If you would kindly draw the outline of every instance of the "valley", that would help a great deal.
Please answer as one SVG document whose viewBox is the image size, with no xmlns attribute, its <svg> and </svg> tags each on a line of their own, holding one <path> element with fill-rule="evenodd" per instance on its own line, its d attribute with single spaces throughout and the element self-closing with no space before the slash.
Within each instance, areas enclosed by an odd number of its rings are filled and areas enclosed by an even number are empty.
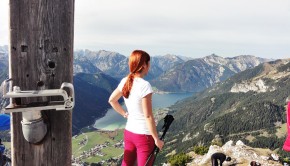
<svg viewBox="0 0 290 166">
<path fill-rule="evenodd" d="M 230 141 L 241 141 L 249 147 L 258 148 L 266 148 L 277 154 L 284 159 L 290 156 L 281 149 L 286 135 L 286 99 L 290 94 L 290 59 L 286 59 L 270 61 L 265 59 L 247 55 L 242 55 L 230 58 L 224 58 L 214 54 L 195 59 L 186 58 L 168 54 L 163 56 L 152 56 L 152 64 L 150 72 L 146 78 L 152 85 L 157 93 L 154 101 L 162 106 L 156 107 L 156 113 L 160 113 L 160 117 L 168 112 L 176 118 L 166 137 L 166 142 L 170 143 L 159 155 L 157 163 L 166 162 L 171 155 L 175 155 L 192 152 L 192 148 L 197 145 L 208 147 L 213 146 L 212 142 L 217 136 L 222 141 L 222 145 Z M 76 94 L 76 106 L 73 112 L 72 128 L 73 132 L 73 153 L 75 162 L 85 162 L 89 163 L 106 161 L 106 163 L 116 162 L 122 153 L 122 130 L 124 123 L 114 119 L 121 117 L 111 110 L 107 101 L 109 96 L 118 84 L 121 78 L 125 77 L 128 72 L 127 63 L 127 57 L 118 53 L 103 50 L 97 51 L 79 50 L 74 52 L 74 83 Z M 8 77 L 7 62 L 8 54 L 3 47 L 0 56 L 1 81 Z M 188 94 L 192 94 L 174 101 L 170 101 L 166 96 Z M 6 105 L 7 101 L 0 99 L 1 108 Z M 104 130 L 98 130 L 91 127 L 93 123 L 96 128 Z M 167 101 L 172 103 L 163 105 Z M 162 126 L 158 125 L 158 130 Z"/>
</svg>

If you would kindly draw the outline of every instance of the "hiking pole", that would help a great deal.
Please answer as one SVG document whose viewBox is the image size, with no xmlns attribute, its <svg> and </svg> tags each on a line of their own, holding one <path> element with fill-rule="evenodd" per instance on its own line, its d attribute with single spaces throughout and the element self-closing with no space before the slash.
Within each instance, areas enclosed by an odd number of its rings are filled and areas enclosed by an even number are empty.
<svg viewBox="0 0 290 166">
<path fill-rule="evenodd" d="M 160 140 L 164 140 L 165 135 L 170 126 L 174 119 L 172 115 L 166 115 L 164 118 L 164 124 L 162 128 L 163 130 L 164 128 L 162 136 L 161 135 Z M 144 166 L 148 166 L 146 165 L 148 164 L 150 160 L 153 155 L 155 156 L 153 160 L 153 164 L 154 164 L 156 157 L 159 152 L 159 148 L 155 145 L 154 149 L 151 153 L 146 162 Z"/>
</svg>

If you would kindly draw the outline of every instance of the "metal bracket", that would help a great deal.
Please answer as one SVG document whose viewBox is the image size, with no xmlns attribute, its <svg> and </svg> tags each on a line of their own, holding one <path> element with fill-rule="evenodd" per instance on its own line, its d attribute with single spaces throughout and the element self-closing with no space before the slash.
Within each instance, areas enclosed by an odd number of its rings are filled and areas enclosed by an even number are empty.
<svg viewBox="0 0 290 166">
<path fill-rule="evenodd" d="M 14 86 L 12 91 L 12 79 L 7 79 L 9 80 L 6 80 L 2 83 L 3 87 L 3 98 L 19 98 L 40 97 L 57 96 L 61 96 L 63 97 L 63 101 L 56 101 L 44 102 L 30 103 L 26 105 L 18 105 L 10 103 L 4 110 L 5 113 L 22 112 L 31 111 L 52 110 L 58 110 L 56 111 L 65 110 L 72 110 L 75 104 L 75 97 L 73 84 L 65 82 L 61 85 L 60 89 L 38 90 L 21 91 L 20 87 L 16 86 Z M 9 90 L 7 93 L 7 87 L 9 84 L 11 81 L 11 85 L 9 86 Z M 65 89 L 66 88 L 70 89 L 69 90 L 69 91 L 70 96 Z"/>
</svg>

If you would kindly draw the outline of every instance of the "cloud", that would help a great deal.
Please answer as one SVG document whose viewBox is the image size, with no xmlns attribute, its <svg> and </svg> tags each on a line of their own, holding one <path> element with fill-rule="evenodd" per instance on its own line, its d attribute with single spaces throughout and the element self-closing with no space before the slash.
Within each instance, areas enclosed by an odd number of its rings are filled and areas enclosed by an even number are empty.
<svg viewBox="0 0 290 166">
<path fill-rule="evenodd" d="M 270 58 L 275 57 L 285 58 L 289 57 L 290 48 L 286 45 L 290 43 L 290 1 L 286 0 L 269 1 L 259 0 L 201 0 L 128 0 L 75 0 L 75 48 L 86 48 L 94 50 L 102 49 L 119 52 L 128 56 L 132 50 L 137 48 L 146 50 L 154 55 L 162 55 L 168 53 L 196 57 L 200 57 L 214 53 L 223 56 L 235 56 L 243 54 L 251 54 L 258 56 Z M 2 14 L 2 8 L 3 1 L 0 1 L 0 20 L 7 19 Z M 0 36 L 4 32 L 1 27 Z M 1 37 L 0 44 L 3 43 Z M 4 0 L 7 4 L 8 0 Z"/>
<path fill-rule="evenodd" d="M 8 0 L 1 0 L 0 3 L 0 45 L 7 45 L 9 41 L 8 38 L 9 34 L 8 33 L 9 26 L 8 28 L 8 13 L 9 11 Z"/>
</svg>

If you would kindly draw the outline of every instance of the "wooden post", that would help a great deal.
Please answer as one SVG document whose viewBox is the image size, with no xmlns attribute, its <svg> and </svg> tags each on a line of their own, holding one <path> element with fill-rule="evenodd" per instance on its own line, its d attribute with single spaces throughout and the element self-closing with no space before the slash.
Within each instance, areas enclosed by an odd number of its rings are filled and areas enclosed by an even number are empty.
<svg viewBox="0 0 290 166">
<path fill-rule="evenodd" d="M 73 79 L 73 55 L 74 21 L 74 0 L 10 0 L 10 27 L 9 70 L 9 75 L 13 80 L 13 85 L 18 86 L 23 90 L 58 89 L 64 81 L 72 83 Z M 11 136 L 12 140 L 12 166 L 66 166 L 71 165 L 72 149 L 71 151 L 72 125 L 72 115 L 71 111 L 57 111 L 47 110 L 41 112 L 47 127 L 48 131 L 43 141 L 36 145 L 27 142 L 23 136 L 21 123 L 22 117 L 22 113 L 13 113 L 12 116 Z M 51 98 L 40 98 L 34 99 L 29 98 L 20 100 L 21 104 L 26 104 L 34 100 L 36 101 L 51 100 Z M 12 102 L 18 102 L 16 99 Z"/>
</svg>

